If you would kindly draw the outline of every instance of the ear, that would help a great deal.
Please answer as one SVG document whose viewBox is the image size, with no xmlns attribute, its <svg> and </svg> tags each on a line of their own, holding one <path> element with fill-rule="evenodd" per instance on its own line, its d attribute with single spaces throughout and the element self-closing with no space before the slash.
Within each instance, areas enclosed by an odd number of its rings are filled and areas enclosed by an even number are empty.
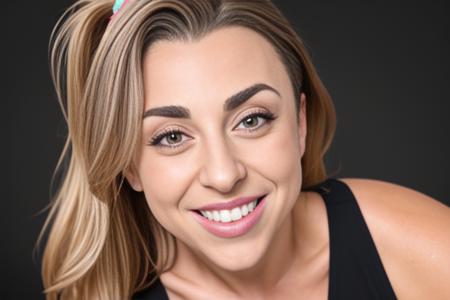
<svg viewBox="0 0 450 300">
<path fill-rule="evenodd" d="M 306 97 L 304 93 L 301 93 L 300 102 L 299 115 L 298 130 L 299 144 L 299 148 L 301 153 L 301 157 L 303 157 L 305 151 L 306 145 L 307 126 L 306 111 Z"/>
<path fill-rule="evenodd" d="M 143 190 L 141 181 L 136 167 L 134 163 L 133 162 L 130 166 L 123 171 L 123 174 L 130 185 L 136 192 L 142 192 Z"/>
</svg>

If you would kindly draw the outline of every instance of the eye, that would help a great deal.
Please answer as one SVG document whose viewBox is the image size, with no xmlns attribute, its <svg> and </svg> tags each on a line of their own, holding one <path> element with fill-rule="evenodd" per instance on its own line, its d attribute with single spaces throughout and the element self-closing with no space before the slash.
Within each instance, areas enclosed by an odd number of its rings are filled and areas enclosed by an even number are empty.
<svg viewBox="0 0 450 300">
<path fill-rule="evenodd" d="M 179 129 L 168 129 L 152 138 L 148 145 L 153 146 L 172 149 L 182 146 L 189 137 L 184 132 Z M 258 111 L 249 114 L 242 119 L 239 124 L 243 124 L 245 131 L 251 132 L 257 130 L 263 126 L 276 119 L 276 117 L 271 112 L 265 111 Z M 239 126 L 235 128 L 239 130 Z"/>
<path fill-rule="evenodd" d="M 244 128 L 243 129 L 250 132 L 254 131 L 267 124 L 276 119 L 276 118 L 271 112 L 265 111 L 260 111 L 258 112 L 254 112 L 249 114 L 243 118 L 239 124 L 243 124 Z M 235 127 L 238 128 L 240 127 Z"/>
<path fill-rule="evenodd" d="M 176 148 L 182 145 L 182 143 L 187 139 L 183 139 L 183 136 L 186 136 L 181 130 L 177 129 L 169 129 L 153 137 L 149 143 L 149 145 L 154 146 L 161 147 Z M 166 141 L 166 144 L 161 142 Z"/>
</svg>

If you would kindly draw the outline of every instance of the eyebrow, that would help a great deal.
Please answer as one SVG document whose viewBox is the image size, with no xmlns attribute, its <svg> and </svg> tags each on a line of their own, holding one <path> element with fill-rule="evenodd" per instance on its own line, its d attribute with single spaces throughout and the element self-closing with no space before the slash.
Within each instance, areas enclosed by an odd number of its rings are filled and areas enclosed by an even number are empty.
<svg viewBox="0 0 450 300">
<path fill-rule="evenodd" d="M 280 93 L 274 88 L 266 84 L 262 83 L 258 83 L 251 86 L 243 90 L 228 98 L 225 102 L 223 106 L 223 110 L 228 112 L 233 110 L 243 104 L 253 96 L 259 92 L 263 90 L 269 90 L 275 93 L 280 97 L 281 97 Z M 184 118 L 191 119 L 191 114 L 188 108 L 181 106 L 176 106 L 172 105 L 170 106 L 156 107 L 148 110 L 143 114 L 143 118 L 152 116 L 156 116 L 172 118 Z"/>
</svg>

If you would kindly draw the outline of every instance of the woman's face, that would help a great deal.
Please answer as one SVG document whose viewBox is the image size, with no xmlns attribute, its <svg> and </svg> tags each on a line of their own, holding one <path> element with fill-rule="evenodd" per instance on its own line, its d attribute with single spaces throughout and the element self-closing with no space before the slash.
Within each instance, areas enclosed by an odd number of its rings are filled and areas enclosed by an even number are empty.
<svg viewBox="0 0 450 300">
<path fill-rule="evenodd" d="M 213 32 L 198 41 L 186 43 L 179 41 L 161 41 L 152 45 L 144 58 L 145 104 L 141 145 L 134 162 L 134 166 L 125 172 L 128 181 L 135 190 L 144 192 L 151 211 L 162 226 L 199 256 L 225 269 L 232 270 L 244 269 L 256 264 L 270 246 L 275 236 L 283 233 L 278 230 L 283 222 L 289 217 L 301 189 L 301 158 L 304 152 L 306 129 L 304 94 L 301 98 L 300 123 L 296 122 L 295 98 L 288 75 L 271 44 L 254 31 L 241 27 L 227 27 Z M 245 210 L 240 203 L 241 210 L 231 208 L 222 213 L 218 207 L 209 211 L 212 217 L 222 217 L 219 221 L 209 220 L 195 211 L 208 204 L 226 203 L 241 197 L 264 196 L 264 200 L 253 211 L 244 216 Z M 227 217 L 236 218 L 242 219 L 229 223 Z"/>
</svg>

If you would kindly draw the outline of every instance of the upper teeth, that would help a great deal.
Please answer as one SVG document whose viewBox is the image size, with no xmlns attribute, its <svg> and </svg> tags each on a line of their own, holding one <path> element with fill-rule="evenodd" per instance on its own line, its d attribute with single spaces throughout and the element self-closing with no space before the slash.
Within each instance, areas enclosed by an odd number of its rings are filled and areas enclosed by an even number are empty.
<svg viewBox="0 0 450 300">
<path fill-rule="evenodd" d="M 236 207 L 230 210 L 223 210 L 217 211 L 219 210 L 208 211 L 200 210 L 200 211 L 202 215 L 210 220 L 218 221 L 226 223 L 237 220 L 241 219 L 244 216 L 253 211 L 256 206 L 257 202 L 258 199 L 255 200 L 247 204 L 243 205 L 239 207 Z"/>
</svg>

